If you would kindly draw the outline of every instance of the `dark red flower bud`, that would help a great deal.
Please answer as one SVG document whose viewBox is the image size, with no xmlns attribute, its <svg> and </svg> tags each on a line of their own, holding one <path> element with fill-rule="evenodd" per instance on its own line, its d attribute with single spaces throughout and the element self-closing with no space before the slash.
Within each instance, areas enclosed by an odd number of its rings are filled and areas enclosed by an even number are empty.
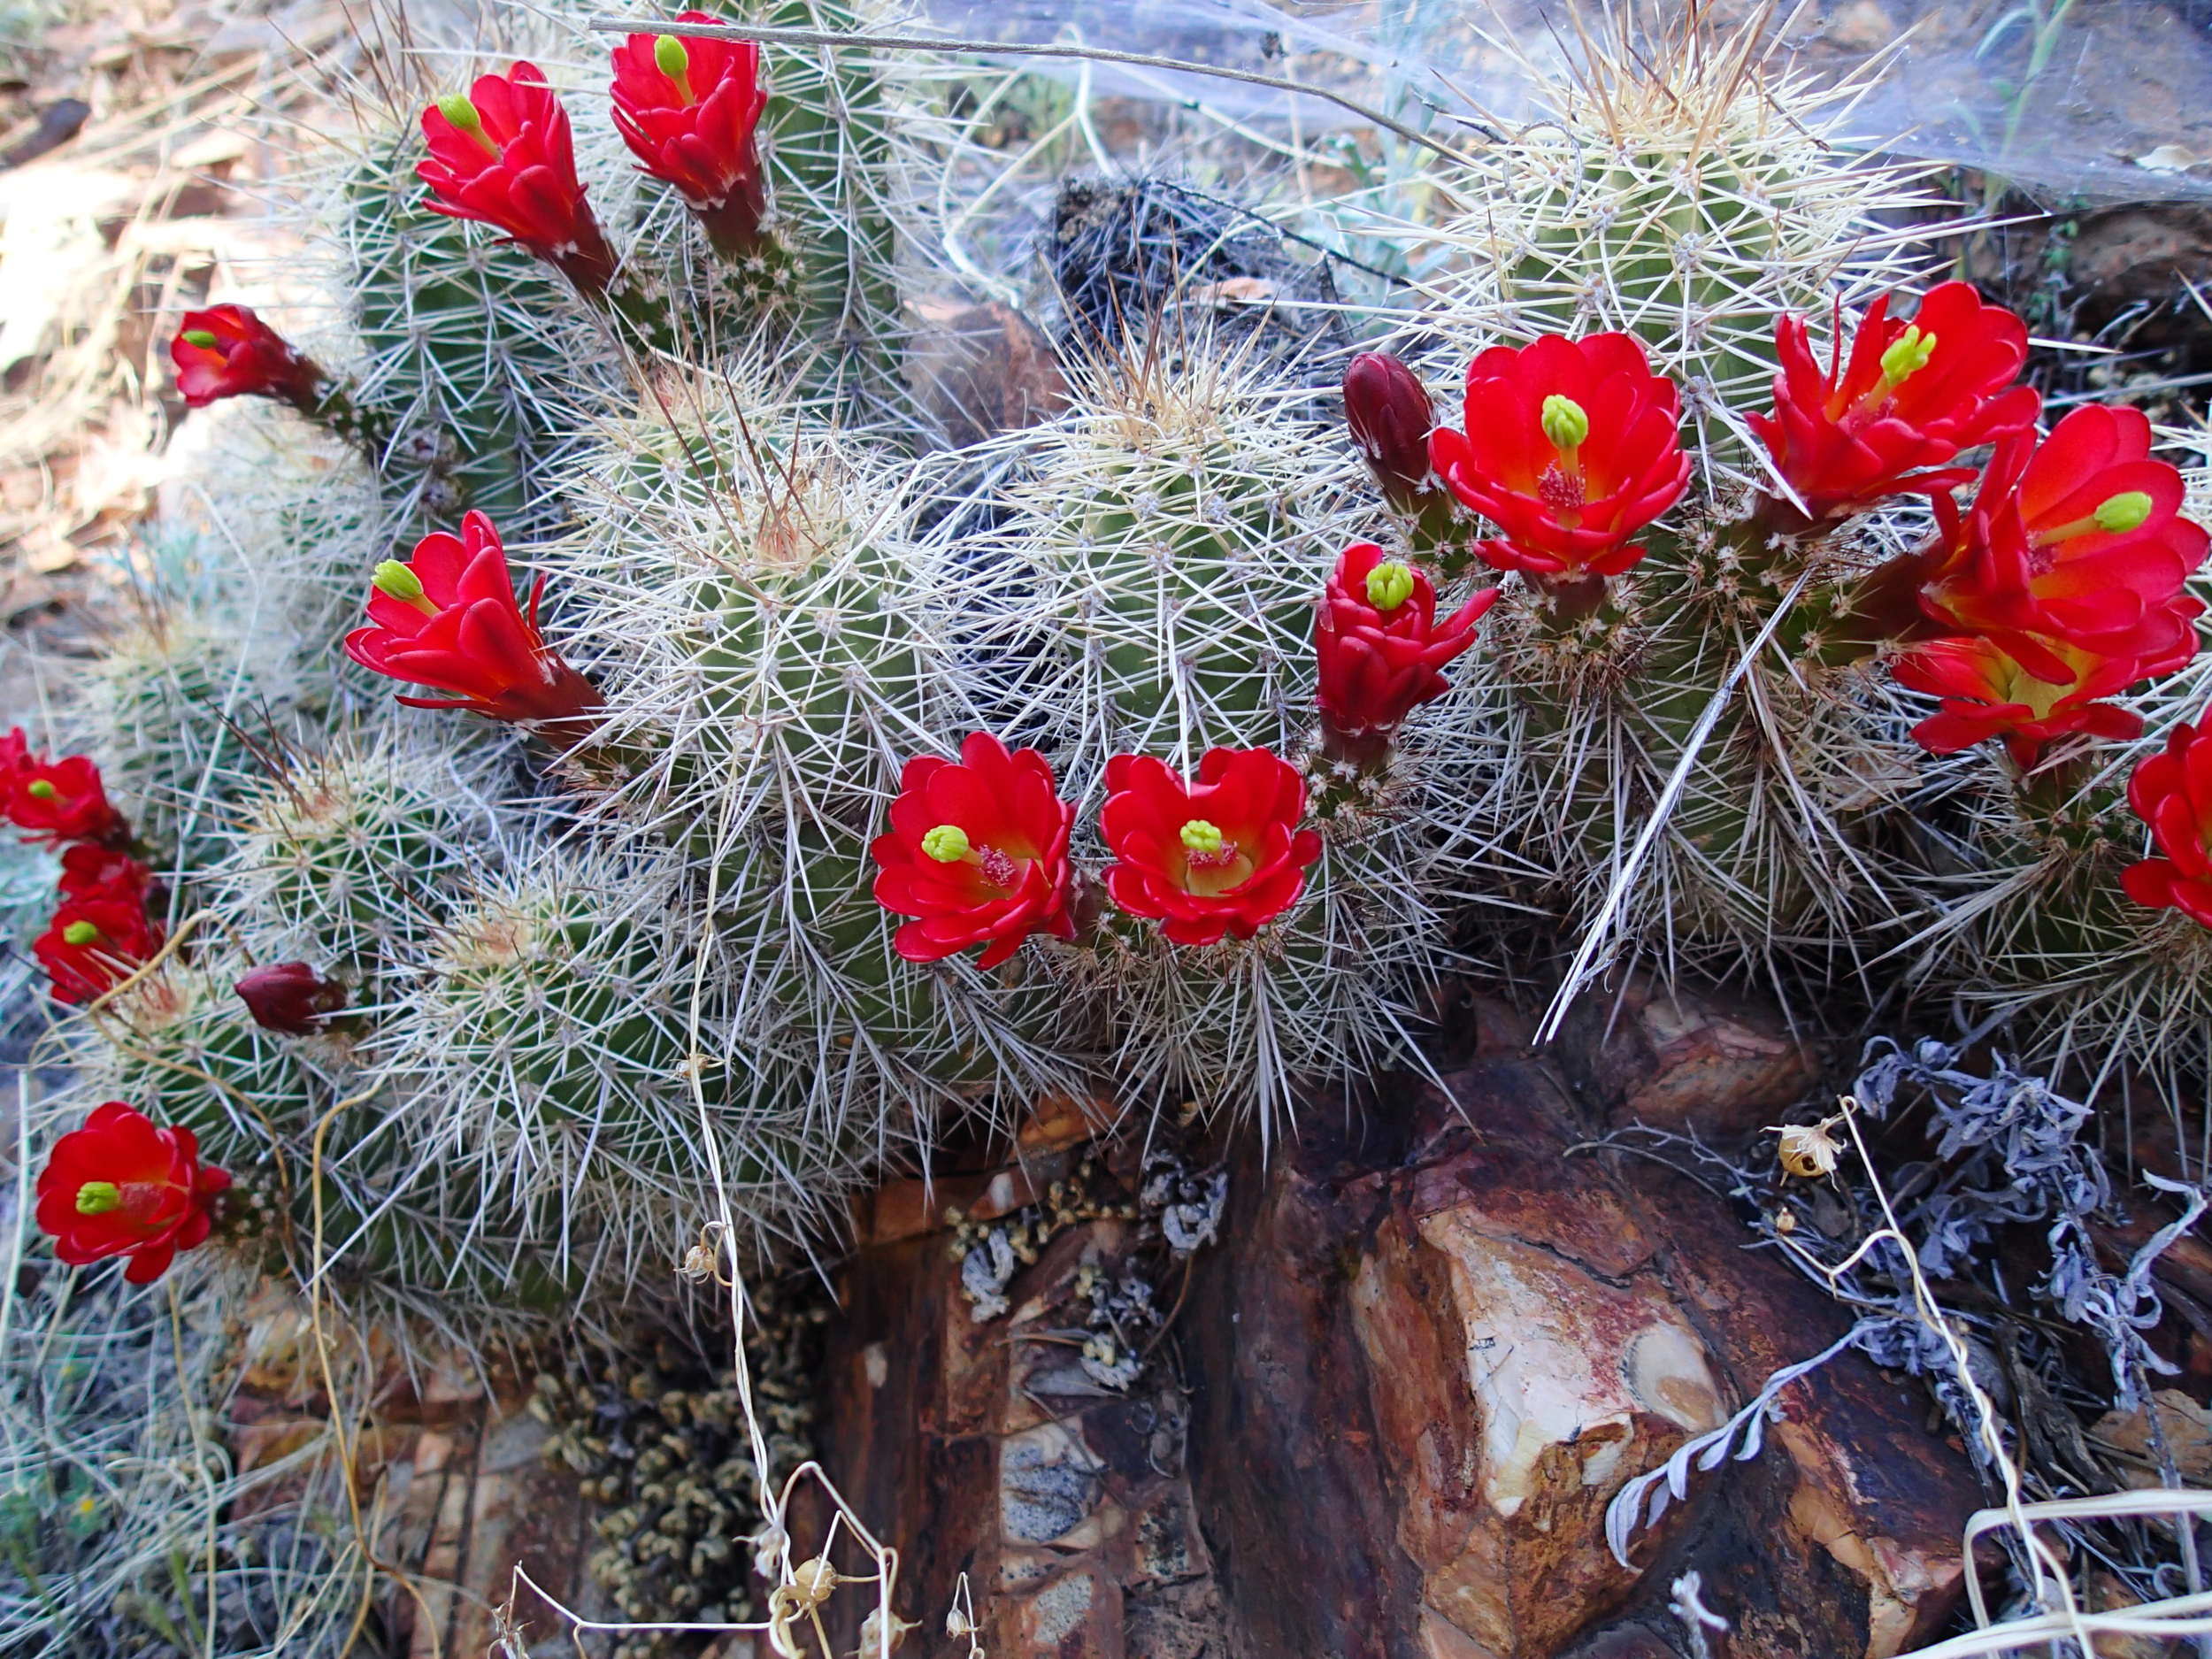
<svg viewBox="0 0 2212 1659">
<path fill-rule="evenodd" d="M 1433 403 L 1425 386 L 1409 366 L 1390 353 L 1369 352 L 1354 357 L 1344 376 L 1343 388 L 1347 423 L 1356 442 L 1388 501 L 1403 511 L 1417 511 L 1432 487 L 1429 435 L 1435 426 Z"/>
<path fill-rule="evenodd" d="M 318 388 L 326 377 L 319 366 L 295 349 L 246 306 L 227 303 L 186 313 L 170 347 L 180 393 L 189 407 L 201 408 L 223 398 L 251 395 L 273 398 L 311 412 L 316 408 Z"/>
<path fill-rule="evenodd" d="M 87 1265 L 118 1256 L 130 1258 L 124 1277 L 134 1285 L 151 1283 L 168 1269 L 179 1251 L 195 1248 L 210 1236 L 217 1197 L 232 1185 L 229 1173 L 200 1159 L 196 1135 L 185 1127 L 156 1128 L 150 1119 L 119 1102 L 109 1102 L 95 1109 L 83 1127 L 58 1140 L 37 1180 L 36 1218 L 41 1230 L 56 1239 L 56 1255 L 66 1264 Z"/>
<path fill-rule="evenodd" d="M 432 155 L 416 169 L 435 198 L 426 204 L 434 212 L 492 224 L 538 256 L 558 266 L 587 294 L 602 294 L 612 280 L 616 264 L 587 201 L 576 169 L 570 123 L 564 107 L 535 65 L 518 60 L 508 74 L 479 77 L 468 96 L 449 95 L 424 110 L 420 121 Z"/>
<path fill-rule="evenodd" d="M 643 33 L 631 35 L 612 51 L 614 123 L 648 173 L 678 188 L 718 250 L 729 254 L 748 255 L 758 248 L 766 198 L 755 133 L 768 96 L 758 85 L 760 49 L 757 43 Z M 677 21 L 705 25 L 722 21 L 703 12 L 684 12 Z"/>
<path fill-rule="evenodd" d="M 234 988 L 257 1025 L 270 1031 L 309 1036 L 324 1029 L 320 1018 L 343 1010 L 349 995 L 343 984 L 320 977 L 308 963 L 296 961 L 273 964 L 254 970 L 236 982 Z"/>
</svg>

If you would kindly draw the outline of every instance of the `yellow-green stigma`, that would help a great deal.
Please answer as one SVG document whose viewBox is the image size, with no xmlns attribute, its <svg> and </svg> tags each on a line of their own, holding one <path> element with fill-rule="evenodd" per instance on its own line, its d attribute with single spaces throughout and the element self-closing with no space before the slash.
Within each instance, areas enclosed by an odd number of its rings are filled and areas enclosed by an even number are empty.
<svg viewBox="0 0 2212 1659">
<path fill-rule="evenodd" d="M 47 780 L 40 779 L 33 781 L 26 787 L 26 793 L 34 798 L 42 801 L 55 800 L 58 793 L 55 785 Z"/>
<path fill-rule="evenodd" d="M 376 565 L 373 577 L 373 587 L 379 592 L 429 615 L 435 615 L 435 606 L 427 601 L 422 583 L 408 565 L 394 560 L 385 560 Z"/>
<path fill-rule="evenodd" d="M 75 1197 L 75 1209 L 79 1214 L 90 1216 L 109 1213 L 122 1207 L 121 1191 L 115 1184 L 105 1181 L 91 1181 L 81 1184 Z"/>
<path fill-rule="evenodd" d="M 946 864 L 966 861 L 971 856 L 971 843 L 964 831 L 957 825 L 945 824 L 932 828 L 921 838 L 924 853 L 934 861 Z"/>
<path fill-rule="evenodd" d="M 2122 534 L 2139 528 L 2151 516 L 2155 504 L 2153 496 L 2143 491 L 2129 491 L 2116 494 L 2099 505 L 2093 517 L 2098 530 L 2109 534 Z"/>
<path fill-rule="evenodd" d="M 62 936 L 65 943 L 73 948 L 81 948 L 93 944 L 103 937 L 100 929 L 88 920 L 78 920 L 68 924 L 63 928 Z"/>
<path fill-rule="evenodd" d="M 1882 354 L 1880 365 L 1886 380 L 1893 387 L 1926 366 L 1938 345 L 1938 337 L 1932 333 L 1924 334 L 1915 325 L 1908 325 L 1904 331 Z"/>
<path fill-rule="evenodd" d="M 211 349 L 217 348 L 219 343 L 218 336 L 211 332 L 204 329 L 191 329 L 183 331 L 180 336 L 184 342 L 197 349 Z"/>
<path fill-rule="evenodd" d="M 1415 591 L 1415 582 L 1412 572 L 1405 563 L 1393 560 L 1378 565 L 1366 577 L 1366 593 L 1370 604 L 1380 611 L 1393 611 L 1408 601 Z"/>
<path fill-rule="evenodd" d="M 657 38 L 654 50 L 655 64 L 661 73 L 675 84 L 687 106 L 696 101 L 687 81 L 688 53 L 680 37 L 663 35 Z"/>
<path fill-rule="evenodd" d="M 1586 411 L 1575 401 L 1562 395 L 1554 394 L 1546 396 L 1541 407 L 1540 426 L 1546 439 L 1563 453 L 1572 451 L 1588 439 L 1590 423 Z"/>
<path fill-rule="evenodd" d="M 456 128 L 473 135 L 481 134 L 481 120 L 471 100 L 464 94 L 453 93 L 441 96 L 436 101 L 438 109 Z"/>
<path fill-rule="evenodd" d="M 1211 857 L 1220 855 L 1225 844 L 1225 839 L 1221 831 L 1211 823 L 1202 819 L 1194 819 L 1182 824 L 1179 832 L 1180 841 L 1187 851 Z"/>
</svg>

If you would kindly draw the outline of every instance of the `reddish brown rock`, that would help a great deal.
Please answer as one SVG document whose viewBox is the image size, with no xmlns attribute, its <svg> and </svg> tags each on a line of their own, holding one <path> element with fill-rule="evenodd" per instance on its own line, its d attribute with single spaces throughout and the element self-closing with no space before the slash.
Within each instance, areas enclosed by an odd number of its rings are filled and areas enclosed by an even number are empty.
<svg viewBox="0 0 2212 1659">
<path fill-rule="evenodd" d="M 1708 1137 L 1747 1134 L 1775 1120 L 1778 1110 L 1794 1102 L 1814 1080 L 1810 1058 L 1779 1013 L 1760 1005 L 1681 984 L 1670 987 L 1640 972 L 1617 995 L 1594 991 L 1571 1014 L 1556 1057 L 1563 1071 L 1613 1126 L 1636 1122 L 1672 1132 L 1696 1132 Z"/>
<path fill-rule="evenodd" d="M 849 1263 L 824 1441 L 848 1494 L 906 1551 L 912 1616 L 933 1633 L 964 1571 L 990 1655 L 1194 1659 L 1638 1659 L 1682 1651 L 1669 1586 L 1695 1567 L 1709 1605 L 1730 1621 L 1728 1659 L 1814 1654 L 1882 1659 L 1929 1639 L 1956 1604 L 1960 1525 L 1980 1499 L 1962 1449 L 1924 1428 L 1928 1401 L 1849 1354 L 1786 1392 L 1762 1455 L 1701 1476 L 1622 1567 L 1603 1543 L 1604 1510 L 1620 1486 L 1748 1401 L 1774 1371 L 1819 1351 L 1848 1327 L 1847 1313 L 1753 1241 L 1725 1201 L 1647 1161 L 1588 1149 L 1604 1111 L 1709 1125 L 1773 1123 L 1807 1084 L 1794 1045 L 1744 1010 L 1642 999 L 1571 1082 L 1555 1058 L 1479 1040 L 1448 1091 L 1388 1084 L 1367 1105 L 1311 1102 L 1296 1138 L 1263 1167 L 1252 1136 L 1238 1140 L 1223 1241 L 1196 1257 L 1175 1332 L 1128 1401 L 1087 1395 L 1073 1349 L 1048 1339 L 1073 1275 L 1127 1250 L 1129 1223 L 1094 1222 L 1064 1234 L 1007 1286 L 1008 1318 L 972 1322 L 941 1234 L 864 1250 Z"/>
</svg>

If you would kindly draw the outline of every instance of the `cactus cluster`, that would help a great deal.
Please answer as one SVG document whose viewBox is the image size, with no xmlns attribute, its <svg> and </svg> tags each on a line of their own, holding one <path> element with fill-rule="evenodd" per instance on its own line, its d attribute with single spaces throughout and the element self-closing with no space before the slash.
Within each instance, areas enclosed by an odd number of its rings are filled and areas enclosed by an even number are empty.
<svg viewBox="0 0 2212 1659">
<path fill-rule="evenodd" d="M 2046 1042 L 2190 1064 L 2206 930 L 2131 896 L 2144 832 L 2119 801 L 2132 767 L 2197 710 L 2200 673 L 2103 703 L 2020 762 L 2022 716 L 1932 757 L 1963 716 L 1911 687 L 1929 644 L 2014 640 L 2025 624 L 1943 622 L 1931 548 L 1958 530 L 1959 454 L 2029 442 L 2024 328 L 1953 290 L 1941 339 L 1880 309 L 1910 273 L 1885 221 L 1912 184 L 1840 151 L 1829 97 L 1759 73 L 1752 35 L 1586 42 L 1588 63 L 1509 147 L 1420 177 L 1392 199 L 1449 204 L 1390 230 L 1416 280 L 1343 322 L 1417 362 L 1348 373 L 1328 327 L 1217 326 L 1143 260 L 1107 273 L 1116 313 L 1060 354 L 1065 403 L 1036 426 L 938 451 L 904 350 L 906 303 L 941 281 L 934 175 L 996 164 L 941 147 L 959 124 L 926 72 L 864 46 L 743 48 L 652 30 L 603 38 L 557 11 L 495 58 L 420 59 L 309 197 L 330 251 L 327 309 L 310 356 L 233 315 L 179 333 L 196 371 L 285 404 L 219 430 L 320 458 L 210 487 L 217 518 L 253 523 L 158 628 L 110 656 L 71 716 L 168 876 L 169 955 L 60 1031 L 86 1081 L 44 1111 L 48 1131 L 110 1097 L 190 1131 L 269 1219 L 224 1248 L 324 1282 L 357 1310 L 499 1334 L 572 1315 L 608 1330 L 724 1209 L 757 1256 L 834 1246 L 848 1191 L 976 1116 L 1008 1128 L 1048 1094 L 1255 1116 L 1273 1134 L 1306 1080 L 1422 1064 L 1423 1010 L 1447 973 L 1594 972 L 1622 956 L 1777 985 L 1807 1015 L 1904 974 L 2045 1022 Z M 1831 493 L 1787 429 L 1918 447 Z M 2162 507 L 2131 484 L 2051 536 L 2163 535 Z M 841 32 L 877 14 L 831 0 L 763 0 L 743 19 Z M 273 968 L 313 1004 L 272 1019 L 230 987 Z M 1419 375 L 1472 385 L 1455 432 Z M 1343 208 L 1344 235 L 1382 241 L 1373 195 Z M 1280 253 L 1284 293 L 1334 292 Z"/>
</svg>

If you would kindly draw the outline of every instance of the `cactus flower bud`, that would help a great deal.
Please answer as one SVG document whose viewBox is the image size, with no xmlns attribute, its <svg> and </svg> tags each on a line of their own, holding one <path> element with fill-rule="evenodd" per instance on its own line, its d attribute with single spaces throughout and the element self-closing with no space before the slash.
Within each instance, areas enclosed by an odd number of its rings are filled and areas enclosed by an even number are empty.
<svg viewBox="0 0 2212 1659">
<path fill-rule="evenodd" d="M 889 831 L 872 842 L 872 854 L 880 867 L 872 889 L 879 902 L 893 913 L 918 918 L 896 930 L 894 947 L 909 962 L 934 962 L 979 944 L 986 946 L 978 965 L 990 969 L 1010 958 L 1033 933 L 1043 931 L 1071 939 L 1076 931 L 1068 902 L 1074 872 L 1067 853 L 1076 809 L 1058 797 L 1051 767 L 1034 749 L 1009 752 L 994 735 L 977 732 L 964 741 L 959 764 L 924 756 L 908 761 L 902 772 L 901 794 L 891 808 Z"/>
<path fill-rule="evenodd" d="M 1562 395 L 1554 394 L 1545 396 L 1541 406 L 1540 426 L 1546 439 L 1563 453 L 1574 451 L 1588 439 L 1591 428 L 1588 416 L 1580 404 Z"/>
<path fill-rule="evenodd" d="M 933 827 L 922 837 L 922 850 L 933 861 L 949 864 L 966 861 L 972 855 L 971 844 L 964 831 L 958 825 L 944 824 Z"/>
<path fill-rule="evenodd" d="M 636 33 L 611 52 L 613 115 L 616 126 L 647 173 L 677 188 L 719 252 L 733 258 L 751 256 L 760 250 L 768 198 L 755 133 L 768 100 L 759 83 L 760 48 L 757 42 Z M 713 23 L 720 20 L 702 12 L 684 12 L 680 22 Z"/>
<path fill-rule="evenodd" d="M 1377 565 L 1367 575 L 1364 585 L 1370 604 L 1379 612 L 1391 611 L 1402 604 L 1415 594 L 1417 585 L 1412 571 L 1402 562 L 1394 560 Z"/>
<path fill-rule="evenodd" d="M 292 961 L 257 969 L 238 980 L 234 987 L 257 1024 L 268 1030 L 292 1034 L 313 1034 L 325 1029 L 320 1018 L 342 1010 L 347 1003 L 347 989 L 342 984 L 322 978 L 305 962 Z"/>
<path fill-rule="evenodd" d="M 167 1270 L 178 1252 L 196 1248 L 211 1235 L 218 1197 L 232 1185 L 228 1172 L 202 1161 L 194 1133 L 181 1126 L 157 1128 L 145 1117 L 118 1101 L 96 1107 L 82 1127 L 59 1138 L 37 1179 L 36 1220 L 41 1230 L 54 1237 L 58 1258 L 71 1265 L 87 1265 L 118 1256 L 129 1258 L 124 1277 L 132 1284 L 150 1284 Z"/>
<path fill-rule="evenodd" d="M 1304 887 L 1304 870 L 1321 856 L 1319 836 L 1296 826 L 1307 810 L 1305 786 L 1296 769 L 1267 749 L 1212 749 L 1202 758 L 1194 785 L 1155 757 L 1119 754 L 1109 761 L 1100 826 L 1118 861 L 1105 874 L 1114 903 L 1129 915 L 1160 919 L 1164 936 L 1179 945 L 1210 945 L 1228 935 L 1245 940 L 1297 901 Z"/>
<path fill-rule="evenodd" d="M 312 414 L 326 376 L 322 369 L 280 336 L 248 307 L 227 303 L 186 313 L 169 347 L 180 392 L 190 408 L 202 408 L 223 398 L 257 395 L 288 403 Z"/>
<path fill-rule="evenodd" d="M 2133 490 L 2116 494 L 2100 503 L 2093 515 L 2095 526 L 2101 532 L 2115 534 L 2124 534 L 2139 528 L 2151 516 L 2155 505 L 2154 498 L 2147 491 Z"/>
<path fill-rule="evenodd" d="M 1401 510 L 1416 511 L 1431 481 L 1429 436 L 1435 425 L 1432 402 L 1425 385 L 1409 366 L 1390 353 L 1371 352 L 1356 355 L 1346 370 L 1343 388 L 1348 428 L 1386 498 Z"/>
<path fill-rule="evenodd" d="M 602 706 L 595 688 L 545 642 L 534 622 L 544 579 L 533 588 L 527 618 L 518 604 L 499 533 L 481 511 L 466 514 L 460 536 L 438 532 L 419 541 L 410 564 L 388 561 L 377 566 L 367 608 L 373 624 L 348 634 L 343 648 L 360 664 L 391 678 L 455 693 L 453 699 L 399 698 L 411 706 L 466 709 L 497 720 L 568 724 L 567 735 L 582 736 L 574 723 Z"/>
<path fill-rule="evenodd" d="M 422 111 L 421 122 L 431 156 L 417 166 L 417 175 L 432 191 L 426 205 L 433 212 L 491 224 L 536 255 L 559 267 L 586 295 L 601 295 L 614 279 L 615 261 L 591 211 L 577 173 L 571 128 L 565 109 L 535 65 L 518 60 L 507 75 L 482 75 L 472 85 L 470 95 L 447 94 Z"/>
</svg>

